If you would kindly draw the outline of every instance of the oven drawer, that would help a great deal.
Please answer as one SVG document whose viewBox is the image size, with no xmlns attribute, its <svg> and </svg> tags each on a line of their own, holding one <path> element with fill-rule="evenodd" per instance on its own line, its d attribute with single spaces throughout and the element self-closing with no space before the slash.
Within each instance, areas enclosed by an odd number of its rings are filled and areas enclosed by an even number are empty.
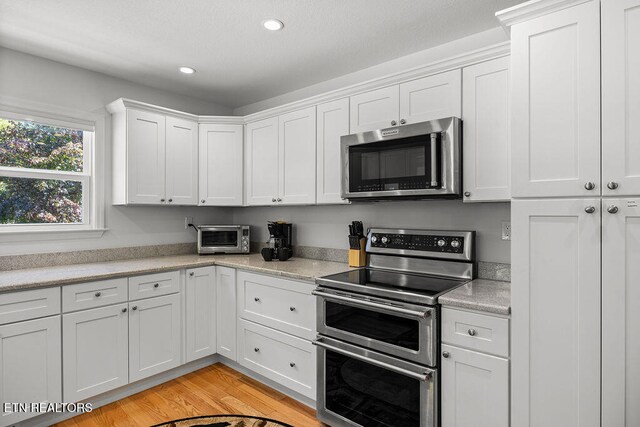
<svg viewBox="0 0 640 427">
<path fill-rule="evenodd" d="M 238 300 L 240 317 L 309 340 L 314 339 L 316 335 L 316 311 L 315 298 L 311 295 L 314 285 L 275 277 L 248 273 L 239 271 L 237 275 L 238 291 Z"/>
<path fill-rule="evenodd" d="M 128 279 L 129 287 L 129 299 L 133 300 L 170 294 L 180 292 L 180 271 L 170 271 L 172 272 L 167 272 L 131 277 Z"/>
<path fill-rule="evenodd" d="M 80 310 L 105 306 L 111 304 L 115 304 L 127 301 L 127 278 L 120 278 L 66 286 L 62 287 L 62 307 L 64 313 Z"/>
<path fill-rule="evenodd" d="M 239 360 L 240 364 L 270 379 L 312 399 L 316 399 L 316 351 L 311 342 L 241 319 L 239 325 L 240 356 Z"/>
<path fill-rule="evenodd" d="M 505 357 L 509 357 L 509 319 L 452 309 L 443 308 L 441 315 L 441 338 L 443 343 L 469 348 L 470 349 Z"/>
<path fill-rule="evenodd" d="M 5 293 L 0 294 L 0 325 L 10 323 L 38 318 L 58 314 L 60 314 L 60 287 L 49 288 Z"/>
</svg>

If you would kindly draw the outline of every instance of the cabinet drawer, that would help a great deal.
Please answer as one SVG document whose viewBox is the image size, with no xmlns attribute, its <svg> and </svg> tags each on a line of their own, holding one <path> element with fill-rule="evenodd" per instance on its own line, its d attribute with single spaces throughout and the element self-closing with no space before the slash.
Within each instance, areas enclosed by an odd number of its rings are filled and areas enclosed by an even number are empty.
<svg viewBox="0 0 640 427">
<path fill-rule="evenodd" d="M 316 318 L 316 309 L 315 298 L 311 295 L 314 285 L 279 278 L 242 272 L 238 272 L 238 300 L 240 317 L 267 326 L 310 340 L 315 338 L 316 330 L 315 324 Z"/>
<path fill-rule="evenodd" d="M 141 276 L 131 277 L 128 279 L 129 289 L 129 299 L 134 300 L 176 293 L 180 291 L 180 271 L 172 271 L 170 272 L 158 273 Z"/>
<path fill-rule="evenodd" d="M 311 342 L 241 319 L 239 323 L 240 334 L 239 338 L 241 355 L 239 359 L 240 364 L 270 379 L 310 398 L 315 400 L 316 352 Z"/>
<path fill-rule="evenodd" d="M 442 342 L 472 349 L 501 356 L 508 357 L 509 353 L 509 319 L 451 309 L 442 308 L 441 327 Z"/>
<path fill-rule="evenodd" d="M 58 314 L 60 314 L 61 303 L 60 298 L 60 286 L 50 288 L 0 294 L 0 324 L 4 324 L 43 317 Z"/>
<path fill-rule="evenodd" d="M 62 287 L 62 306 L 64 313 L 68 312 L 104 306 L 123 302 L 127 300 L 127 278 L 113 279 L 93 282 L 67 286 Z"/>
</svg>

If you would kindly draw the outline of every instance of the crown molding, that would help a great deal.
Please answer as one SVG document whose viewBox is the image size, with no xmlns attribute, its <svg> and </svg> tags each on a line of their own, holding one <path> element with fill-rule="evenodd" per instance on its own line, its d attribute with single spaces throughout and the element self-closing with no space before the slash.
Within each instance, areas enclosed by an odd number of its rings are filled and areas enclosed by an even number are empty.
<svg viewBox="0 0 640 427">
<path fill-rule="evenodd" d="M 546 15 L 569 7 L 590 1 L 598 1 L 596 0 L 532 0 L 497 12 L 495 15 L 502 25 L 508 32 L 512 25 L 527 21 L 531 19 Z"/>
<path fill-rule="evenodd" d="M 245 123 L 244 116 L 199 116 L 198 121 L 199 124 L 239 124 L 241 125 Z"/>
</svg>

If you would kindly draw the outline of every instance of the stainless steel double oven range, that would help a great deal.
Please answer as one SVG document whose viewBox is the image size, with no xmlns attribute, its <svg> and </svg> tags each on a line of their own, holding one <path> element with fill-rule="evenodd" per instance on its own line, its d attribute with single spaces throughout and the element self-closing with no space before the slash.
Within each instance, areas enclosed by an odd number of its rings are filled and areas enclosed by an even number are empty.
<svg viewBox="0 0 640 427">
<path fill-rule="evenodd" d="M 367 238 L 368 267 L 328 276 L 316 280 L 318 338 L 314 343 L 318 350 L 317 413 L 320 420 L 332 426 L 372 426 L 434 427 L 439 425 L 439 388 L 438 377 L 440 337 L 438 296 L 475 278 L 475 232 L 387 229 L 370 229 Z"/>
</svg>

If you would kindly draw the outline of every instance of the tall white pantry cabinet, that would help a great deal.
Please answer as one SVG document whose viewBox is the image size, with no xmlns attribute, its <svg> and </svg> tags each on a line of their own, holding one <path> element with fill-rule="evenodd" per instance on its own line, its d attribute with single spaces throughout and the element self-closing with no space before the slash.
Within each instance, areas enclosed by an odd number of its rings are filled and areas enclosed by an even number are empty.
<svg viewBox="0 0 640 427">
<path fill-rule="evenodd" d="M 512 117 L 512 223 L 514 239 L 512 249 L 512 397 L 511 426 L 623 427 L 640 426 L 640 207 L 640 9 L 640 0 L 540 1 L 527 3 L 498 13 L 499 20 L 511 27 Z"/>
</svg>

